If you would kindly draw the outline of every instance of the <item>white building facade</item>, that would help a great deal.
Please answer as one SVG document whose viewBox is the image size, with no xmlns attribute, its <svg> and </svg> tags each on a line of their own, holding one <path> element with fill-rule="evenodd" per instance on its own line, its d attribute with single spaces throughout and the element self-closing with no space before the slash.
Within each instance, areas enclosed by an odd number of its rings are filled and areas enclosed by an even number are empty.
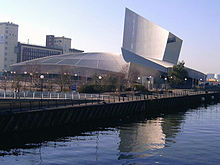
<svg viewBox="0 0 220 165">
<path fill-rule="evenodd" d="M 9 70 L 9 66 L 12 64 L 16 63 L 17 59 L 17 55 L 15 49 L 16 45 L 17 47 L 18 39 L 18 25 L 8 22 L 2 22 L 4 23 L 0 23 L 0 71 L 7 70 Z"/>
</svg>

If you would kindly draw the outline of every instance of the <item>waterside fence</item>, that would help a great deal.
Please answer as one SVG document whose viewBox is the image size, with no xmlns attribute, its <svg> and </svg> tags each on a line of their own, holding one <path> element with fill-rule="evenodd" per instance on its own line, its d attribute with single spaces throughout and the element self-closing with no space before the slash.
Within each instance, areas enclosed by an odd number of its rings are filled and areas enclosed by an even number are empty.
<svg viewBox="0 0 220 165">
<path fill-rule="evenodd" d="M 172 92 L 148 94 L 122 94 L 117 96 L 108 94 L 103 95 L 95 94 L 82 94 L 76 93 L 73 98 L 71 93 L 67 94 L 58 94 L 63 97 L 50 98 L 50 94 L 43 93 L 43 98 L 42 93 L 37 97 L 27 97 L 29 96 L 13 98 L 5 97 L 0 99 L 0 134 L 12 132 L 17 132 L 28 131 L 38 129 L 58 127 L 69 124 L 74 125 L 81 122 L 88 122 L 111 119 L 112 118 L 120 118 L 126 116 L 132 116 L 139 113 L 146 113 L 150 114 L 164 112 L 172 110 L 178 112 L 182 107 L 186 107 L 214 101 L 219 102 L 220 100 L 220 92 L 193 91 L 175 91 L 177 92 Z"/>
</svg>

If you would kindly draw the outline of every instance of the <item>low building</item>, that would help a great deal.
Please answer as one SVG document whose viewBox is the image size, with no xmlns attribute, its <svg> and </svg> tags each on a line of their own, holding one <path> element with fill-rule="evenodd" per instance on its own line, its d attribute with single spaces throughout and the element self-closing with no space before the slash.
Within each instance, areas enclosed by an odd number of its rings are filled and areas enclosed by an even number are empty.
<svg viewBox="0 0 220 165">
<path fill-rule="evenodd" d="M 63 54 L 63 50 L 62 49 L 50 48 L 42 46 L 27 44 L 22 43 L 18 42 L 18 44 L 16 48 L 17 56 L 17 63 L 34 59 L 49 56 Z"/>
<path fill-rule="evenodd" d="M 208 73 L 207 76 L 207 80 L 210 79 L 215 79 L 215 74 L 213 73 Z"/>
<path fill-rule="evenodd" d="M 37 73 L 48 74 L 58 74 L 67 73 L 71 75 L 75 75 L 76 74 L 81 77 L 91 77 L 95 74 L 106 74 L 110 72 L 120 72 L 123 66 L 126 64 L 121 55 L 108 53 L 102 53 L 98 52 L 100 53 L 74 53 L 58 55 L 49 56 L 19 63 L 15 64 L 11 66 L 11 70 L 16 71 L 16 73 L 21 73 L 21 74 L 25 72 L 32 73 L 39 72 Z"/>
</svg>

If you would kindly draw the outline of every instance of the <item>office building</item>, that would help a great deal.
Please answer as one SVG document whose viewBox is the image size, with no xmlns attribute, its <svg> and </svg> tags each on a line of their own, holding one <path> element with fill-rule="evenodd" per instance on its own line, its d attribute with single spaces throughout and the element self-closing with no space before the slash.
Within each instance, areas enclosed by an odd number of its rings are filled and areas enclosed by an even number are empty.
<svg viewBox="0 0 220 165">
<path fill-rule="evenodd" d="M 53 35 L 47 35 L 46 38 L 46 47 L 51 48 L 62 49 L 64 54 L 67 53 L 71 53 L 69 52 L 74 53 L 74 52 L 76 53 L 83 52 L 83 51 L 75 49 L 71 49 L 71 38 L 67 38 L 63 36 L 64 37 L 56 37 Z"/>
<path fill-rule="evenodd" d="M 42 46 L 27 44 L 25 44 L 18 42 L 18 44 L 16 48 L 17 56 L 17 61 L 18 63 L 21 62 L 38 58 L 49 56 L 63 54 L 63 50 L 61 49 L 51 48 Z"/>
<path fill-rule="evenodd" d="M 0 71 L 7 70 L 9 70 L 9 66 L 12 64 L 16 63 L 17 59 L 17 54 L 16 56 L 15 48 L 17 44 L 18 40 L 18 25 L 17 25 L 13 23 L 7 22 L 4 22 L 0 23 Z"/>
<path fill-rule="evenodd" d="M 56 55 L 68 53 L 75 53 L 84 52 L 81 50 L 75 49 L 71 49 L 71 40 L 70 38 L 60 37 L 55 37 L 52 35 L 47 35 L 46 38 L 46 47 L 37 45 L 26 44 L 18 42 L 18 44 L 16 48 L 17 57 L 17 61 L 18 63 L 21 62 L 34 59 L 43 57 Z"/>
</svg>

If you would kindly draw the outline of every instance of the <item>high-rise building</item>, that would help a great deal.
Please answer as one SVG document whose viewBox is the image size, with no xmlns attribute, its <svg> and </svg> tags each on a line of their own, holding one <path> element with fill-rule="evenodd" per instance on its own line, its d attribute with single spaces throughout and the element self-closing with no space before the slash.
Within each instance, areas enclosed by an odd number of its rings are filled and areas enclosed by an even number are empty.
<svg viewBox="0 0 220 165">
<path fill-rule="evenodd" d="M 17 59 L 17 56 L 15 50 L 16 45 L 17 47 L 18 37 L 18 25 L 17 25 L 13 23 L 7 22 L 4 22 L 0 23 L 0 71 L 5 70 L 9 70 L 9 66 L 12 64 L 16 63 Z"/>
</svg>

